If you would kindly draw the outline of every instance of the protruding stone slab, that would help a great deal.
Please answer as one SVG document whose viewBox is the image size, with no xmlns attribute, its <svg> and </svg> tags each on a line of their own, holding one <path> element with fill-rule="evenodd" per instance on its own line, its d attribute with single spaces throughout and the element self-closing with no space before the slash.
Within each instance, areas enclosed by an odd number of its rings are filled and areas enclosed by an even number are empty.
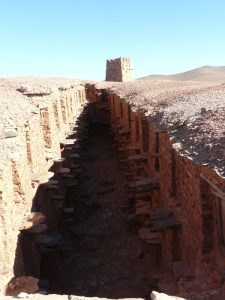
<svg viewBox="0 0 225 300">
<path fill-rule="evenodd" d="M 65 162 L 65 158 L 60 158 L 58 159 L 57 159 L 52 160 L 56 163 L 61 163 Z"/>
<path fill-rule="evenodd" d="M 119 135 L 126 135 L 130 134 L 131 131 L 128 129 L 124 129 L 126 130 L 121 130 L 119 133 Z"/>
<path fill-rule="evenodd" d="M 34 225 L 42 223 L 46 220 L 46 217 L 40 212 L 32 212 L 34 213 L 30 213 L 29 217 L 28 215 L 27 217 L 22 224 L 20 228 L 20 230 L 27 230 L 33 227 Z"/>
<path fill-rule="evenodd" d="M 167 218 L 155 220 L 156 221 L 152 222 L 152 231 L 158 231 L 156 232 L 163 231 L 169 229 L 177 229 L 181 227 L 181 223 L 178 221 L 174 215 L 171 216 Z"/>
<path fill-rule="evenodd" d="M 46 184 L 46 189 L 51 190 L 59 190 L 59 186 L 52 184 Z"/>
<path fill-rule="evenodd" d="M 166 218 L 172 215 L 171 211 L 168 208 L 164 207 L 159 207 L 161 208 L 157 208 L 151 209 L 150 214 L 150 218 L 151 220 L 155 220 L 159 219 Z"/>
<path fill-rule="evenodd" d="M 70 164 L 69 167 L 71 170 L 78 169 L 80 168 L 80 165 L 78 164 Z"/>
<path fill-rule="evenodd" d="M 149 215 L 150 208 L 149 204 L 146 203 L 145 205 L 140 207 L 136 208 L 135 214 L 138 216 L 143 215 Z"/>
<path fill-rule="evenodd" d="M 142 207 L 146 205 L 146 201 L 142 200 L 137 200 L 135 204 L 136 209 L 137 208 Z"/>
<path fill-rule="evenodd" d="M 151 232 L 152 231 L 148 228 L 141 228 L 141 230 L 140 228 L 138 232 L 140 239 L 141 239 L 150 244 L 160 244 L 162 240 L 162 235 L 161 233 Z"/>
<path fill-rule="evenodd" d="M 147 161 L 148 159 L 147 155 L 145 154 L 135 154 L 137 155 L 132 155 L 128 156 L 128 161 L 143 162 Z"/>
<path fill-rule="evenodd" d="M 57 172 L 57 173 L 62 174 L 69 174 L 71 170 L 68 168 L 60 168 Z"/>
<path fill-rule="evenodd" d="M 64 146 L 73 144 L 78 140 L 76 139 L 66 139 L 65 141 L 61 142 L 60 143 L 61 146 Z"/>
<path fill-rule="evenodd" d="M 43 232 L 48 228 L 46 224 L 38 224 L 31 227 L 31 228 L 26 231 L 29 233 L 37 234 Z"/>
<path fill-rule="evenodd" d="M 155 208 L 150 211 L 150 215 L 148 220 L 152 231 L 159 231 L 157 232 L 163 231 L 169 229 L 177 229 L 181 227 L 181 225 L 180 223 L 174 215 L 166 208 Z"/>
<path fill-rule="evenodd" d="M 58 184 L 58 181 L 56 180 L 49 180 L 47 184 L 53 185 L 52 184 L 54 185 Z"/>
<path fill-rule="evenodd" d="M 139 150 L 140 146 L 139 148 L 139 145 L 133 145 L 131 144 L 127 146 L 126 149 L 129 150 Z"/>
<path fill-rule="evenodd" d="M 80 154 L 75 153 L 73 154 L 72 154 L 68 157 L 73 158 L 80 158 Z"/>
<path fill-rule="evenodd" d="M 53 240 L 49 235 L 45 234 L 41 234 L 37 236 L 36 241 L 37 244 L 48 244 L 52 242 Z"/>
<path fill-rule="evenodd" d="M 31 181 L 37 183 L 44 183 L 48 181 L 48 179 L 54 176 L 54 173 L 52 172 L 42 172 L 40 173 L 32 173 L 31 177 Z"/>
<path fill-rule="evenodd" d="M 155 177 L 148 177 L 141 179 L 142 180 L 132 182 L 128 184 L 128 191 L 145 192 L 150 192 L 156 189 L 159 189 L 160 186 L 159 185 L 158 179 Z"/>
</svg>

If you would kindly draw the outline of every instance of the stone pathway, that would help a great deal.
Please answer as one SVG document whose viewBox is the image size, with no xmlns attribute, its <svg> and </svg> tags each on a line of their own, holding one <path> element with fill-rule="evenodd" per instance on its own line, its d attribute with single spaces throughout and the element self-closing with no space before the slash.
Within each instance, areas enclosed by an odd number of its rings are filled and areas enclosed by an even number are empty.
<svg viewBox="0 0 225 300">
<path fill-rule="evenodd" d="M 80 200 L 74 194 L 73 203 L 77 217 L 77 225 L 66 233 L 67 238 L 73 241 L 74 250 L 70 253 L 64 254 L 61 273 L 63 283 L 59 290 L 54 290 L 53 292 L 93 297 L 116 298 L 140 298 L 144 297 L 149 298 L 152 288 L 154 288 L 154 282 L 150 280 L 149 259 L 148 245 L 144 245 L 142 241 L 138 238 L 136 230 L 128 230 L 127 219 L 130 213 L 124 186 L 125 181 L 123 171 L 120 169 L 116 150 L 113 146 L 113 138 L 108 128 L 93 126 L 91 124 L 87 149 L 87 156 L 85 160 L 84 169 L 83 191 L 91 197 L 85 196 Z"/>
</svg>

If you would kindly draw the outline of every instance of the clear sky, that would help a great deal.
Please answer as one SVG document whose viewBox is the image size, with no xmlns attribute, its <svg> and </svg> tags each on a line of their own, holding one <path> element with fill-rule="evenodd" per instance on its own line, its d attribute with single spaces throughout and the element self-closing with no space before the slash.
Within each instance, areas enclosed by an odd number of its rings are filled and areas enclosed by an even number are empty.
<svg viewBox="0 0 225 300">
<path fill-rule="evenodd" d="M 219 0 L 84 0 L 0 0 L 0 76 L 42 76 L 69 77 L 87 79 L 103 80 L 105 75 L 105 62 L 107 58 L 126 57 L 131 57 L 134 63 L 136 78 L 151 74 L 171 74 L 206 65 L 225 65 L 225 0 Z"/>
</svg>

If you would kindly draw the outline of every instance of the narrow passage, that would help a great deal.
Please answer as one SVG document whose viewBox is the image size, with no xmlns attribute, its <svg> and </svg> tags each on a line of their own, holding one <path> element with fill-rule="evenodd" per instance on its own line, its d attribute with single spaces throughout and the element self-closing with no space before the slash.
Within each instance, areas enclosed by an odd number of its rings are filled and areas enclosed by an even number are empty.
<svg viewBox="0 0 225 300">
<path fill-rule="evenodd" d="M 82 168 L 83 172 L 79 189 L 79 193 L 72 190 L 70 196 L 74 210 L 75 226 L 72 228 L 68 227 L 64 233 L 65 237 L 73 243 L 73 251 L 63 254 L 62 257 L 60 275 L 60 282 L 55 282 L 54 287 L 56 288 L 52 292 L 93 297 L 122 298 L 135 298 L 144 297 L 149 298 L 151 289 L 154 288 L 153 283 L 150 279 L 150 275 L 151 271 L 148 266 L 150 267 L 148 245 L 143 243 L 138 237 L 137 232 L 134 228 L 128 226 L 127 220 L 132 211 L 129 207 L 125 187 L 124 170 L 120 167 L 117 151 L 114 142 L 112 133 L 107 125 L 92 124 L 89 126 L 88 137 L 86 143 Z"/>
</svg>

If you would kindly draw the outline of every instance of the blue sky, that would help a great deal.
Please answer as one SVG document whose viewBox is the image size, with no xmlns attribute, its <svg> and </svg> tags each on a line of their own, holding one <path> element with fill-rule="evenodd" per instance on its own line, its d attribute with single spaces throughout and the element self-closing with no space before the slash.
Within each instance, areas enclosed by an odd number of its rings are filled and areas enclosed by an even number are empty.
<svg viewBox="0 0 225 300">
<path fill-rule="evenodd" d="M 205 65 L 225 65 L 225 0 L 85 0 L 0 0 L 0 76 L 42 76 L 69 77 L 87 79 L 103 80 L 105 75 L 105 62 L 107 58 L 126 57 L 131 57 L 134 63 L 136 78 L 151 74 L 172 74 Z"/>
</svg>

